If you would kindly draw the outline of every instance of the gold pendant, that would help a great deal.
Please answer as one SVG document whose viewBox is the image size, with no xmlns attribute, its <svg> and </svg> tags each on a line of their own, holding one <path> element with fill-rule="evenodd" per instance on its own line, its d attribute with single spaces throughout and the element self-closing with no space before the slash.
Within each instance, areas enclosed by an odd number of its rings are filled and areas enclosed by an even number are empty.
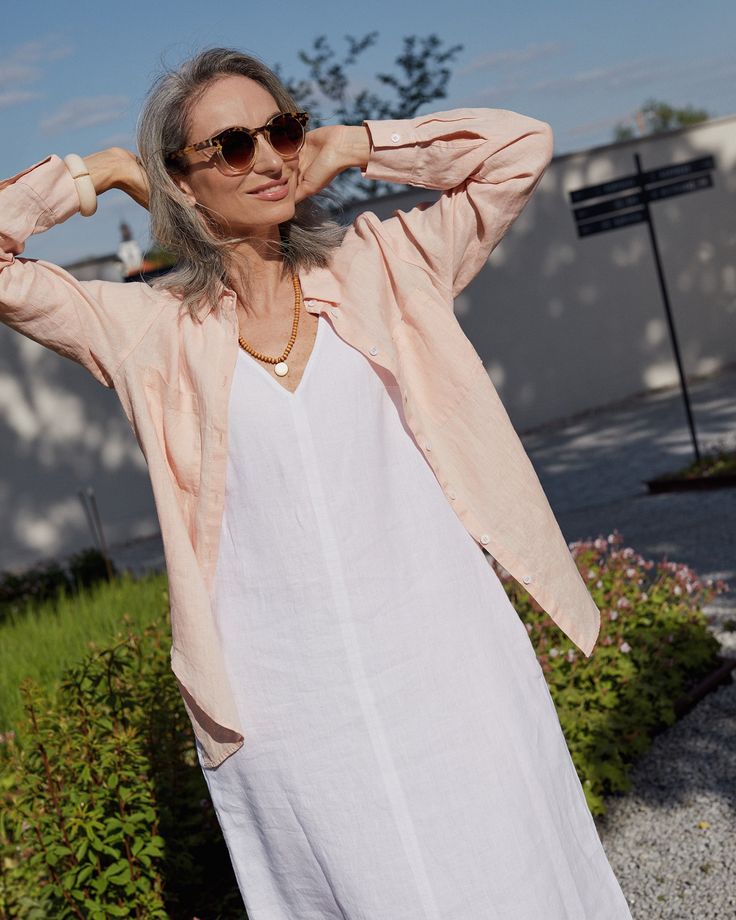
<svg viewBox="0 0 736 920">
<path fill-rule="evenodd" d="M 288 372 L 288 367 L 287 362 L 281 361 L 275 365 L 274 370 L 275 374 L 281 377 L 285 376 Z"/>
</svg>

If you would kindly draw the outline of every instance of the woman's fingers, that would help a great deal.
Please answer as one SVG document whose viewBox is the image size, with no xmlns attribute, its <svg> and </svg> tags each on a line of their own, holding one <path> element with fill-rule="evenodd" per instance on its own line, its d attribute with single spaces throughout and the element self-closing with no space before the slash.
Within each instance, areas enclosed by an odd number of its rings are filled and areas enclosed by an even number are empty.
<svg viewBox="0 0 736 920">
<path fill-rule="evenodd" d="M 139 160 L 134 153 L 123 148 L 113 147 L 92 154 L 84 158 L 98 196 L 111 188 L 118 188 L 124 191 L 139 204 L 144 207 L 148 206 L 149 189 L 146 175 Z"/>
</svg>

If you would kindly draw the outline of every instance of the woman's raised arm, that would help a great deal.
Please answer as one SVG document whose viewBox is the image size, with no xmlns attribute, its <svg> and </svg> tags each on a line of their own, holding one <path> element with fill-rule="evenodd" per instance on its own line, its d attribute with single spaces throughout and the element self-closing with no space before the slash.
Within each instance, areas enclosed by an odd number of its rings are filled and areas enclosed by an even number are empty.
<svg viewBox="0 0 736 920">
<path fill-rule="evenodd" d="M 98 281 L 81 282 L 60 267 L 48 262 L 21 258 L 26 239 L 65 221 L 80 210 L 75 182 L 63 161 L 54 154 L 28 169 L 0 183 L 0 321 L 49 348 L 83 365 L 103 385 L 113 387 L 116 372 L 158 310 L 148 285 Z M 147 199 L 147 186 L 134 156 L 121 148 L 114 148 L 84 158 L 96 188 L 101 194 L 108 188 L 121 188 L 142 205 Z"/>
<path fill-rule="evenodd" d="M 525 206 L 549 164 L 553 151 L 553 131 L 548 123 L 507 109 L 462 108 L 401 120 L 369 120 L 364 123 L 371 136 L 371 153 L 362 176 L 443 191 L 438 201 L 421 203 L 407 212 L 397 211 L 391 218 L 381 221 L 372 213 L 362 214 L 357 220 L 368 220 L 390 255 L 425 269 L 449 301 L 458 295 L 483 267 L 487 258 Z"/>
</svg>

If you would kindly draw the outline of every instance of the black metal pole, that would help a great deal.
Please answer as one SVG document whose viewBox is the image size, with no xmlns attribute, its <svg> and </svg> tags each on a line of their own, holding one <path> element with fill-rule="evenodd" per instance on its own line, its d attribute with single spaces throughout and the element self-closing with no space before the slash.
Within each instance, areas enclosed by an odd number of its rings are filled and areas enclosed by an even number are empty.
<svg viewBox="0 0 736 920">
<path fill-rule="evenodd" d="M 647 193 L 644 187 L 643 176 L 639 154 L 635 152 L 634 156 L 644 207 L 646 211 L 646 220 L 649 230 L 659 282 L 663 299 L 672 344 L 681 385 L 682 393 L 696 461 L 701 459 L 686 379 L 673 317 L 662 267 Z"/>
</svg>

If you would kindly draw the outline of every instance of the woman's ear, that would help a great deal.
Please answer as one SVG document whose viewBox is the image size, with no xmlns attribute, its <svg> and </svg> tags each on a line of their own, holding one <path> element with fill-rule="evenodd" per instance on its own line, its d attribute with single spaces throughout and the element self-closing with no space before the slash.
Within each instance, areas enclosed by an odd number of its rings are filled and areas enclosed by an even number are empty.
<svg viewBox="0 0 736 920">
<path fill-rule="evenodd" d="M 179 172 L 171 174 L 171 177 L 174 182 L 187 199 L 190 206 L 195 207 L 197 203 L 195 196 L 188 181 L 186 174 Z"/>
</svg>

